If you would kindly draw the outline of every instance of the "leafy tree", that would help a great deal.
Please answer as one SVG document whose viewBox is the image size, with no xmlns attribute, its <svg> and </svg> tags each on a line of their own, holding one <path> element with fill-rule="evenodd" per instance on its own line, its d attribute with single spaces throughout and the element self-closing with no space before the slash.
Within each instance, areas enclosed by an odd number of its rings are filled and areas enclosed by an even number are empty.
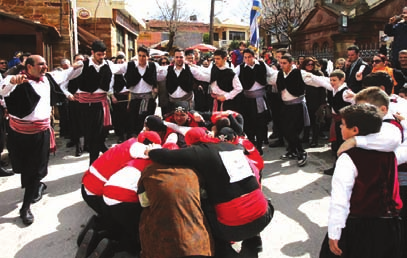
<svg viewBox="0 0 407 258">
<path fill-rule="evenodd" d="M 291 45 L 291 35 L 296 28 L 301 24 L 313 7 L 313 1 L 301 0 L 263 0 L 263 7 L 262 12 L 263 18 L 259 26 L 268 32 L 277 39 L 278 43 L 287 42 Z"/>
<path fill-rule="evenodd" d="M 208 44 L 210 44 L 209 33 L 204 33 L 203 36 L 203 43 Z"/>
</svg>

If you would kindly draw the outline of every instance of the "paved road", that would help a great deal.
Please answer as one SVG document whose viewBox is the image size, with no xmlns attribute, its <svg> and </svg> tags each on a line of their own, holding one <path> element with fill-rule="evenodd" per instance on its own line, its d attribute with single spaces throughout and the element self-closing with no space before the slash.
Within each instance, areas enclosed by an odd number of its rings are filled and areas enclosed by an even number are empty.
<svg viewBox="0 0 407 258">
<path fill-rule="evenodd" d="M 80 185 L 82 173 L 87 169 L 88 161 L 87 153 L 81 157 L 73 157 L 74 149 L 68 149 L 64 147 L 67 140 L 58 138 L 57 143 L 59 147 L 56 156 L 51 156 L 48 176 L 44 180 L 48 186 L 46 193 L 41 201 L 32 206 L 32 211 L 35 217 L 35 221 L 30 227 L 25 227 L 20 220 L 18 213 L 23 195 L 18 175 L 0 179 L 0 237 L 1 241 L 0 258 L 74 258 L 77 249 L 76 244 L 77 234 L 92 212 L 82 200 L 80 193 Z M 264 245 L 264 250 L 258 257 L 265 258 L 295 257 L 299 258 L 318 257 L 320 244 L 327 229 L 327 210 L 330 187 L 330 177 L 322 174 L 322 170 L 330 167 L 333 159 L 326 144 L 318 148 L 309 149 L 309 164 L 299 170 L 294 161 L 279 161 L 279 156 L 284 153 L 284 148 L 264 148 L 265 165 L 263 184 L 263 191 L 267 196 L 272 198 L 272 202 L 276 210 L 272 221 L 262 234 Z M 131 258 L 127 254 L 121 253 L 114 257 Z M 107 141 L 111 146 L 116 140 L 112 137 Z M 235 248 L 239 249 L 239 244 L 235 244 Z"/>
</svg>

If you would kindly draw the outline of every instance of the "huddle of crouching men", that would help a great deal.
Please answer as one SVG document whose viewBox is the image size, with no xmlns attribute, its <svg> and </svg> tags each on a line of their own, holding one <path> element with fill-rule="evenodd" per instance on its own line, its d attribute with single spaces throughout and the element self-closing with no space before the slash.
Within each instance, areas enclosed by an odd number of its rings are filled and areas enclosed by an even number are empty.
<svg viewBox="0 0 407 258">
<path fill-rule="evenodd" d="M 274 209 L 270 202 L 264 197 L 259 183 L 255 176 L 255 170 L 244 153 L 243 146 L 210 137 L 204 128 L 196 127 L 191 129 L 184 135 L 188 148 L 178 149 L 175 144 L 165 143 L 161 149 L 161 139 L 156 132 L 148 131 L 142 132 L 137 139 L 132 138 L 106 152 L 94 162 L 83 178 L 82 192 L 84 199 L 97 214 L 88 223 L 79 235 L 77 257 L 110 257 L 115 251 L 124 250 L 147 258 L 200 257 L 233 257 L 237 254 L 231 246 L 231 241 L 242 241 L 242 252 L 246 250 L 258 254 L 262 249 L 260 233 L 271 221 Z"/>
</svg>

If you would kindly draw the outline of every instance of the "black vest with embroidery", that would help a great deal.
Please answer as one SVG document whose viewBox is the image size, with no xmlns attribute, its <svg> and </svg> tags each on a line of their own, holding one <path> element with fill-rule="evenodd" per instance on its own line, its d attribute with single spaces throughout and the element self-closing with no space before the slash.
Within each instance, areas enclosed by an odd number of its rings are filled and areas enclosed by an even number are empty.
<svg viewBox="0 0 407 258">
<path fill-rule="evenodd" d="M 328 102 L 335 112 L 337 114 L 339 114 L 340 109 L 346 106 L 350 105 L 350 103 L 343 100 L 343 95 L 344 91 L 348 89 L 348 87 L 344 87 L 344 88 L 336 93 L 334 97 L 332 91 L 328 91 L 327 97 L 328 101 Z"/>
<path fill-rule="evenodd" d="M 229 92 L 233 90 L 233 79 L 235 75 L 234 71 L 232 69 L 228 68 L 222 70 L 220 69 L 215 65 L 214 64 L 211 70 L 211 74 L 210 83 L 216 81 L 219 88 L 225 92 Z"/>
<path fill-rule="evenodd" d="M 255 82 L 257 82 L 261 85 L 266 85 L 267 83 L 267 71 L 264 62 L 259 62 L 259 64 L 256 64 L 253 69 L 243 63 L 240 66 L 240 71 L 239 78 L 242 84 L 244 90 L 248 90 L 252 87 Z"/>
<path fill-rule="evenodd" d="M 120 93 L 126 85 L 126 80 L 125 80 L 123 75 L 121 74 L 115 74 L 114 77 L 114 83 L 113 87 L 114 93 Z"/>
<path fill-rule="evenodd" d="M 293 69 L 288 75 L 285 79 L 284 77 L 284 73 L 281 69 L 278 73 L 276 84 L 279 92 L 283 91 L 285 89 L 292 95 L 295 97 L 299 97 L 305 94 L 305 89 L 306 85 L 303 80 L 301 73 L 301 70 L 297 69 Z"/>
<path fill-rule="evenodd" d="M 182 90 L 188 93 L 192 91 L 193 90 L 193 86 L 194 80 L 193 76 L 188 65 L 185 64 L 185 69 L 182 69 L 182 70 L 178 77 L 174 70 L 174 65 L 169 65 L 168 70 L 166 81 L 166 87 L 168 91 L 170 94 L 174 93 L 178 86 L 180 86 Z"/>
<path fill-rule="evenodd" d="M 142 76 L 136 66 L 134 61 L 129 61 L 131 62 L 128 62 L 127 72 L 124 76 L 127 83 L 127 88 L 135 86 L 139 83 L 142 78 L 145 82 L 153 87 L 156 87 L 157 82 L 157 78 L 156 67 L 154 62 L 148 62 L 148 66 L 146 68 L 144 75 Z"/>
<path fill-rule="evenodd" d="M 108 64 L 106 62 L 100 69 L 98 73 L 94 66 L 89 66 L 89 60 L 85 60 L 82 72 L 79 78 L 79 89 L 82 91 L 92 93 L 99 88 L 105 91 L 109 91 L 111 79 L 112 79 L 112 73 Z"/>
<path fill-rule="evenodd" d="M 19 118 L 23 118 L 27 116 L 33 112 L 37 105 L 41 97 L 34 89 L 30 83 L 26 82 L 16 86 L 16 88 L 11 92 L 9 96 L 4 98 L 6 103 L 7 108 L 9 113 Z M 59 85 L 57 84 L 50 74 L 47 73 L 45 76 L 47 77 L 50 87 L 50 106 L 55 105 L 57 101 L 63 100 L 64 95 L 60 89 Z"/>
</svg>

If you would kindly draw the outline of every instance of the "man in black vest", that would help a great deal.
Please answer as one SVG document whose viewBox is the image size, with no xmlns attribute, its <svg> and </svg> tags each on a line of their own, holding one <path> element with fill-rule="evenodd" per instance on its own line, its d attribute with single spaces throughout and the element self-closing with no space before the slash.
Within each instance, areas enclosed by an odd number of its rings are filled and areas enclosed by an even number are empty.
<svg viewBox="0 0 407 258">
<path fill-rule="evenodd" d="M 83 152 L 83 148 L 80 143 L 80 138 L 84 135 L 81 129 L 79 118 L 80 117 L 79 102 L 75 100 L 74 95 L 79 87 L 78 82 L 79 84 L 79 77 L 74 79 L 61 85 L 61 89 L 65 95 L 68 100 L 68 108 L 69 118 L 71 130 L 71 136 L 70 140 L 66 145 L 67 147 L 71 147 L 75 146 L 75 156 L 77 157 L 81 156 Z M 76 54 L 74 57 L 74 63 L 85 60 L 83 54 Z"/>
<path fill-rule="evenodd" d="M 329 78 L 320 76 L 316 76 L 303 70 L 297 69 L 293 69 L 292 64 L 293 59 L 291 55 L 285 53 L 281 58 L 279 63 L 282 69 L 277 74 L 277 78 L 273 77 L 269 79 L 269 83 L 276 85 L 284 104 L 282 107 L 282 126 L 284 137 L 288 143 L 288 152 L 280 157 L 282 160 L 297 159 L 297 165 L 301 167 L 305 165 L 307 161 L 307 154 L 303 148 L 299 136 L 304 127 L 309 125 L 308 111 L 305 104 L 305 86 L 308 85 L 318 87 L 324 87 L 332 91 L 332 88 L 329 82 Z"/>
<path fill-rule="evenodd" d="M 210 89 L 211 95 L 213 99 L 213 106 L 212 111 L 221 111 L 232 110 L 240 113 L 241 109 L 240 102 L 241 96 L 240 94 L 243 88 L 240 81 L 238 77 L 232 69 L 227 67 L 226 63 L 227 59 L 227 51 L 219 49 L 214 52 L 214 56 L 215 66 L 214 64 L 209 72 L 208 70 L 209 68 L 200 67 L 191 65 L 191 71 L 195 78 L 200 81 L 210 82 Z"/>
<path fill-rule="evenodd" d="M 243 63 L 235 68 L 235 73 L 239 78 L 243 86 L 242 109 L 242 115 L 244 119 L 244 131 L 250 141 L 255 145 L 261 155 L 263 153 L 262 149 L 262 145 L 267 139 L 267 135 L 268 129 L 267 125 L 271 118 L 270 111 L 266 101 L 266 94 L 267 76 L 277 72 L 278 71 L 273 71 L 262 61 L 257 61 L 255 58 L 255 54 L 253 50 L 247 48 L 243 51 L 244 63 Z"/>
<path fill-rule="evenodd" d="M 160 66 L 156 63 L 149 61 L 149 50 L 143 47 L 138 47 L 138 62 L 132 61 L 125 63 L 124 77 L 127 83 L 127 88 L 129 89 L 131 96 L 130 95 L 131 100 L 129 106 L 129 114 L 131 118 L 131 129 L 132 133 L 137 134 L 143 129 L 145 117 L 155 114 L 156 103 L 153 97 L 153 93 L 157 93 L 157 80 L 164 80 L 166 75 L 167 70 L 167 66 Z"/>
<path fill-rule="evenodd" d="M 168 66 L 168 70 L 166 78 L 166 87 L 169 95 L 170 107 L 172 111 L 175 107 L 175 103 L 180 102 L 180 101 L 189 103 L 189 109 L 193 109 L 194 105 L 193 104 L 194 97 L 193 88 L 194 79 L 190 69 L 189 65 L 184 63 L 184 51 L 180 49 L 176 49 L 174 54 L 175 64 Z"/>
<path fill-rule="evenodd" d="M 0 84 L 0 95 L 4 96 L 9 113 L 10 128 L 7 145 L 14 173 L 21 173 L 21 180 L 22 188 L 25 188 L 22 206 L 20 210 L 20 216 L 24 224 L 28 226 L 33 223 L 34 217 L 30 209 L 31 204 L 40 200 L 44 191 L 48 187 L 40 181 L 47 175 L 49 155 L 50 151 L 55 151 L 55 139 L 50 123 L 50 118 L 52 107 L 56 102 L 57 94 L 57 90 L 60 90 L 58 85 L 67 80 L 73 71 L 73 67 L 60 72 L 54 72 L 52 76 L 50 74 L 46 74 L 48 67 L 44 58 L 38 55 L 33 55 L 28 57 L 25 64 L 26 68 L 18 75 L 7 76 Z"/>
<path fill-rule="evenodd" d="M 116 65 L 109 61 L 104 59 L 106 55 L 106 45 L 101 41 L 96 41 L 92 43 L 91 57 L 83 62 L 83 67 L 77 69 L 79 74 L 77 88 L 71 90 L 76 93 L 73 95 L 75 100 L 79 102 L 79 110 L 81 130 L 84 134 L 85 140 L 89 147 L 90 165 L 98 158 L 100 151 L 105 151 L 105 137 L 106 128 L 111 127 L 111 120 L 108 99 L 107 95 L 113 93 L 113 75 L 121 72 L 124 64 Z"/>
<path fill-rule="evenodd" d="M 360 57 L 360 51 L 358 46 L 354 45 L 347 48 L 348 61 L 352 64 L 347 68 L 345 72 L 346 76 L 346 81 L 347 85 L 354 93 L 358 93 L 359 91 L 363 89 L 362 84 L 362 80 L 358 80 L 356 76 L 357 72 L 362 72 L 363 77 L 367 76 L 371 71 L 372 70 L 370 66 Z"/>
</svg>

